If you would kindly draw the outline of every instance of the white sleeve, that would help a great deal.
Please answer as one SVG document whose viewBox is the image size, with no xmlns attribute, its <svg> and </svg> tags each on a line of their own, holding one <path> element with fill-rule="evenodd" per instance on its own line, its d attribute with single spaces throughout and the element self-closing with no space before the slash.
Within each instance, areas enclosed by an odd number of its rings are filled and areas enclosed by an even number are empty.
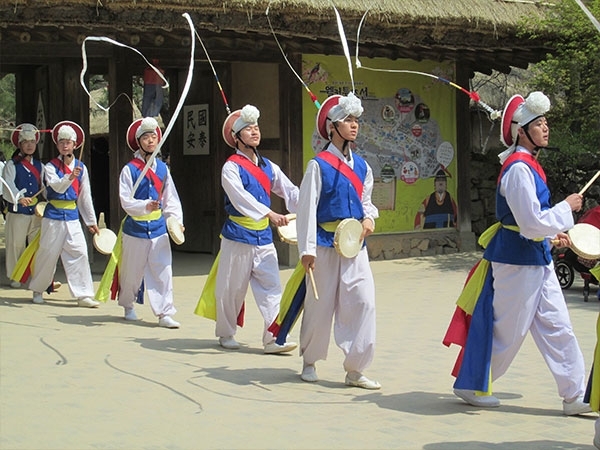
<svg viewBox="0 0 600 450">
<path fill-rule="evenodd" d="M 4 199 L 12 203 L 14 198 L 19 191 L 15 183 L 16 172 L 16 168 L 13 161 L 9 160 L 5 165 L 2 173 L 2 177 L 8 186 L 8 187 L 2 182 L 2 194 Z"/>
<path fill-rule="evenodd" d="M 272 192 L 284 199 L 286 207 L 289 212 L 294 213 L 297 211 L 299 188 L 292 183 L 279 166 L 271 162 L 274 177 L 272 189 Z"/>
<path fill-rule="evenodd" d="M 80 182 L 80 187 L 77 202 L 80 214 L 84 222 L 87 226 L 96 225 L 97 223 L 92 199 L 90 182 L 87 167 L 82 164 L 82 176 Z"/>
<path fill-rule="evenodd" d="M 128 165 L 125 165 L 121 171 L 119 181 L 119 197 L 121 206 L 127 215 L 132 216 L 142 216 L 147 214 L 146 206 L 150 200 L 146 199 L 140 199 L 132 198 L 133 181 L 130 169 Z"/>
<path fill-rule="evenodd" d="M 262 219 L 270 212 L 270 208 L 260 202 L 244 188 L 239 172 L 239 166 L 231 161 L 227 161 L 222 168 L 221 179 L 221 183 L 224 190 L 235 209 L 240 212 L 243 216 L 252 218 L 253 220 L 258 221 Z"/>
<path fill-rule="evenodd" d="M 171 217 L 175 217 L 180 224 L 183 224 L 183 213 L 180 198 L 174 182 L 169 171 L 167 171 L 167 176 L 164 183 L 161 201 L 162 201 L 162 208 L 165 218 Z"/>
<path fill-rule="evenodd" d="M 566 201 L 561 202 L 549 209 L 542 211 L 539 199 L 536 194 L 536 188 L 534 176 L 530 169 L 525 163 L 517 162 L 512 165 L 501 178 L 500 185 L 500 194 L 504 196 L 520 230 L 520 234 L 529 239 L 533 239 L 554 236 L 559 232 L 565 231 L 573 227 L 574 221 L 571 209 Z"/>
<path fill-rule="evenodd" d="M 376 206 L 372 202 L 371 197 L 373 189 L 374 181 L 373 173 L 371 168 L 367 163 L 367 172 L 363 188 L 362 202 L 365 218 L 370 218 L 375 224 L 375 219 L 379 217 L 378 210 Z"/>
<path fill-rule="evenodd" d="M 69 179 L 70 175 L 66 174 L 61 178 L 57 174 L 55 166 L 50 162 L 45 165 L 45 177 L 46 185 L 56 192 L 60 194 L 64 193 L 71 185 L 74 180 Z"/>
<path fill-rule="evenodd" d="M 308 255 L 316 256 L 317 238 L 317 208 L 320 196 L 322 185 L 321 174 L 319 165 L 316 161 L 312 160 L 308 163 L 307 168 L 300 186 L 296 221 L 299 256 Z"/>
</svg>

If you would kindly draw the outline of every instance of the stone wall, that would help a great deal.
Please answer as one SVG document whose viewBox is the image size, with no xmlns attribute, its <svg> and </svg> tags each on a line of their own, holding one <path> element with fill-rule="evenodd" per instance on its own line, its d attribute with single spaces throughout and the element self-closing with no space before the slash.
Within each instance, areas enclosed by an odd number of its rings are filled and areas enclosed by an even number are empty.
<svg viewBox="0 0 600 450">
<path fill-rule="evenodd" d="M 453 229 L 446 229 L 442 230 L 433 230 L 426 232 L 411 232 L 396 234 L 375 234 L 367 238 L 367 246 L 370 260 L 385 260 L 409 258 L 409 257 L 430 256 L 445 254 L 456 253 L 462 250 L 462 245 L 461 233 Z"/>
</svg>

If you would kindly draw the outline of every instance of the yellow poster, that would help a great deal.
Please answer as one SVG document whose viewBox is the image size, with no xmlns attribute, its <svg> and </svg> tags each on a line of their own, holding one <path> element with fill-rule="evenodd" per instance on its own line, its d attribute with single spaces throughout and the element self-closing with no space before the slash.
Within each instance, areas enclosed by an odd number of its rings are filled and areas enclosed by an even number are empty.
<svg viewBox="0 0 600 450">
<path fill-rule="evenodd" d="M 355 94 L 361 98 L 364 110 L 360 120 L 359 134 L 352 150 L 364 158 L 372 168 L 375 180 L 372 198 L 380 213 L 376 228 L 377 232 L 401 232 L 424 229 L 454 227 L 456 223 L 456 91 L 447 84 L 426 75 L 367 70 L 372 68 L 386 70 L 407 70 L 432 74 L 447 80 L 454 80 L 454 64 L 428 61 L 394 60 L 361 58 L 362 68 L 353 68 Z M 353 88 L 347 62 L 344 56 L 305 55 L 303 57 L 302 78 L 321 103 L 332 94 L 346 95 Z M 303 152 L 305 164 L 327 144 L 315 132 L 316 108 L 308 95 L 303 95 Z"/>
</svg>

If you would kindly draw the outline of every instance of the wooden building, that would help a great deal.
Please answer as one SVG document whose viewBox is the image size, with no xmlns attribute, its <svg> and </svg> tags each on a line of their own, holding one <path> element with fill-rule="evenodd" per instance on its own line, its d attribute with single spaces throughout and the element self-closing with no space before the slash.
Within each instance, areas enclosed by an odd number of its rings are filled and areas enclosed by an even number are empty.
<svg viewBox="0 0 600 450">
<path fill-rule="evenodd" d="M 172 111 L 181 96 L 190 63 L 191 32 L 182 14 L 188 12 L 209 54 L 232 109 L 251 103 L 261 106 L 262 153 L 279 164 L 295 183 L 299 183 L 303 173 L 302 132 L 299 120 L 304 90 L 284 59 L 269 27 L 269 18 L 280 44 L 298 72 L 303 54 L 344 55 L 331 2 L 323 0 L 293 0 L 289 1 L 233 0 L 229 1 L 201 0 L 0 0 L 0 74 L 15 73 L 17 92 L 17 121 L 44 124 L 48 129 L 61 120 L 74 120 L 90 131 L 89 97 L 79 84 L 82 67 L 82 44 L 88 36 L 105 36 L 136 49 L 148 59 L 158 59 L 171 87 L 168 102 Z M 540 19 L 546 12 L 547 3 L 535 0 L 418 0 L 336 0 L 335 4 L 340 13 L 353 52 L 357 29 L 365 11 L 369 11 L 360 39 L 361 56 L 374 58 L 449 61 L 456 66 L 456 84 L 467 87 L 474 72 L 508 71 L 540 60 L 551 49 L 546 46 L 550 36 L 538 29 L 535 35 L 518 27 L 527 18 Z M 179 249 L 196 252 L 216 252 L 219 232 L 224 216 L 219 170 L 231 151 L 220 137 L 226 110 L 213 73 L 200 44 L 196 41 L 194 73 L 186 104 L 208 104 L 210 133 L 210 154 L 184 157 L 183 118 L 180 114 L 164 147 L 170 155 L 172 173 L 182 198 L 186 228 L 186 243 Z M 111 229 L 116 230 L 123 214 L 118 202 L 118 174 L 131 155 L 124 138 L 134 113 L 128 99 L 133 95 L 132 78 L 141 76 L 147 65 L 143 58 L 126 48 L 97 41 L 86 41 L 87 65 L 86 76 L 101 75 L 109 82 L 109 133 L 86 140 L 82 158 L 91 169 L 96 209 L 105 210 Z M 469 173 L 470 137 L 469 98 L 456 92 L 457 137 L 459 222 L 457 228 L 435 233 L 438 239 L 454 242 L 457 249 L 469 249 L 473 244 L 470 220 Z M 382 248 L 391 240 L 413 239 L 432 234 L 411 232 L 405 235 L 375 237 L 369 243 Z M 50 139 L 44 139 L 42 157 L 45 161 L 55 154 Z M 370 256 L 377 258 L 399 256 L 374 250 Z"/>
</svg>

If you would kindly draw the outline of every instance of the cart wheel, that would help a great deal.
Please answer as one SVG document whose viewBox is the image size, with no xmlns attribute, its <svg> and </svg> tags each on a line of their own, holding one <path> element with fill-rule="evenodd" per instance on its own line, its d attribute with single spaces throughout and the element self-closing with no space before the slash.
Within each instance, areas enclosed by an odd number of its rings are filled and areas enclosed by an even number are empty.
<svg viewBox="0 0 600 450">
<path fill-rule="evenodd" d="M 562 289 L 567 289 L 571 287 L 573 283 L 574 279 L 574 271 L 572 267 L 563 261 L 558 261 L 555 266 L 555 272 L 557 276 L 560 285 Z"/>
</svg>

